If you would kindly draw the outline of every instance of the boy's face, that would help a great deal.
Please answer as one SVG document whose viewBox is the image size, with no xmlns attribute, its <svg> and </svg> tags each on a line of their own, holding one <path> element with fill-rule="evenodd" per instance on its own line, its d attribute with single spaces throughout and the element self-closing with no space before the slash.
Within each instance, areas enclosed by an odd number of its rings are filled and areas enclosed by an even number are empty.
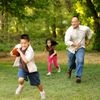
<svg viewBox="0 0 100 100">
<path fill-rule="evenodd" d="M 22 49 L 25 49 L 29 46 L 30 42 L 29 41 L 25 39 L 21 39 L 20 42 Z"/>
</svg>

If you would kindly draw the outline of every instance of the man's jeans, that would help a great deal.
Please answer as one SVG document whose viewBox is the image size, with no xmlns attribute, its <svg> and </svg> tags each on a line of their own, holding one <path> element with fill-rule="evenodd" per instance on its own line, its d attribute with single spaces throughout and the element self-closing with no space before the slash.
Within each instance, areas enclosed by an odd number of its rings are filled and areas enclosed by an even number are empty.
<svg viewBox="0 0 100 100">
<path fill-rule="evenodd" d="M 72 68 L 76 66 L 76 76 L 77 76 L 81 77 L 82 75 L 83 68 L 84 62 L 85 49 L 83 48 L 78 49 L 75 53 L 76 54 L 74 54 L 69 51 L 68 52 L 68 69 L 70 70 L 74 69 Z"/>
</svg>

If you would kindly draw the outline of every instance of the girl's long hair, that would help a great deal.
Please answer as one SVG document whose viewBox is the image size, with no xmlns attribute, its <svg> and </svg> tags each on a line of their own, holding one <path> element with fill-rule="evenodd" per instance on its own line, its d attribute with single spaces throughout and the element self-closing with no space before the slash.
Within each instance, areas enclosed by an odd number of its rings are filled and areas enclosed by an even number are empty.
<svg viewBox="0 0 100 100">
<path fill-rule="evenodd" d="M 46 38 L 46 49 L 48 49 L 49 48 L 47 44 L 47 41 L 51 41 L 51 45 L 52 47 L 57 45 L 58 43 L 54 40 L 52 38 L 48 38 L 47 40 Z"/>
</svg>

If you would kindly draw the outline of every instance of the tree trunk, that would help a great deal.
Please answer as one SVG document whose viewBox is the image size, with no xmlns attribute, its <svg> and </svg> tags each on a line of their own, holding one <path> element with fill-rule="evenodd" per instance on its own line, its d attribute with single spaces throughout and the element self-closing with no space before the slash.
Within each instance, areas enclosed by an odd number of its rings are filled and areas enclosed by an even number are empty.
<svg viewBox="0 0 100 100">
<path fill-rule="evenodd" d="M 9 38 L 8 29 L 8 5 L 7 1 L 3 1 L 2 4 L 1 18 L 1 41 L 4 42 L 5 42 L 6 39 L 8 43 L 9 42 Z"/>
<path fill-rule="evenodd" d="M 52 26 L 52 28 L 53 38 L 54 38 L 58 37 L 56 35 L 56 27 L 55 22 Z"/>
<path fill-rule="evenodd" d="M 96 12 L 95 7 L 91 0 L 86 0 L 87 6 L 90 10 L 94 19 L 94 29 L 96 34 L 95 35 L 94 44 L 93 49 L 96 50 L 100 51 L 100 20 L 98 16 L 97 11 Z M 99 2 L 99 1 L 98 0 L 98 2 Z"/>
<path fill-rule="evenodd" d="M 54 16 L 52 27 L 51 25 L 52 30 L 53 38 L 56 38 L 57 37 L 56 32 L 56 18 Z"/>
<path fill-rule="evenodd" d="M 49 34 L 50 36 L 50 31 L 49 26 L 48 19 L 49 18 L 45 19 L 45 22 L 46 34 Z"/>
</svg>

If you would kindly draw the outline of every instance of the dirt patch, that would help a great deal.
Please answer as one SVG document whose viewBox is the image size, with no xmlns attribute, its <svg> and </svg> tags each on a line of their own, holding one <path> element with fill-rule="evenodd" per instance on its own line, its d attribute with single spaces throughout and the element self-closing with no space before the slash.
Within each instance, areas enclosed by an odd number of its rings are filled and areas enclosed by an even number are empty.
<svg viewBox="0 0 100 100">
<path fill-rule="evenodd" d="M 90 64 L 100 64 L 100 53 L 98 52 L 94 52 L 96 53 L 86 53 L 85 56 L 85 63 Z M 47 62 L 47 55 L 49 54 L 41 52 L 36 52 L 35 55 L 35 61 L 38 62 Z M 58 51 L 58 62 L 61 64 L 66 64 L 68 58 L 67 55 L 66 51 L 64 52 L 60 51 L 59 53 Z M 14 57 L 6 56 L 8 57 L 4 57 L 0 58 L 0 62 L 5 62 L 14 61 L 15 57 Z"/>
<path fill-rule="evenodd" d="M 85 63 L 98 64 L 100 64 L 100 52 L 96 52 L 94 53 L 86 53 L 85 56 Z"/>
</svg>

